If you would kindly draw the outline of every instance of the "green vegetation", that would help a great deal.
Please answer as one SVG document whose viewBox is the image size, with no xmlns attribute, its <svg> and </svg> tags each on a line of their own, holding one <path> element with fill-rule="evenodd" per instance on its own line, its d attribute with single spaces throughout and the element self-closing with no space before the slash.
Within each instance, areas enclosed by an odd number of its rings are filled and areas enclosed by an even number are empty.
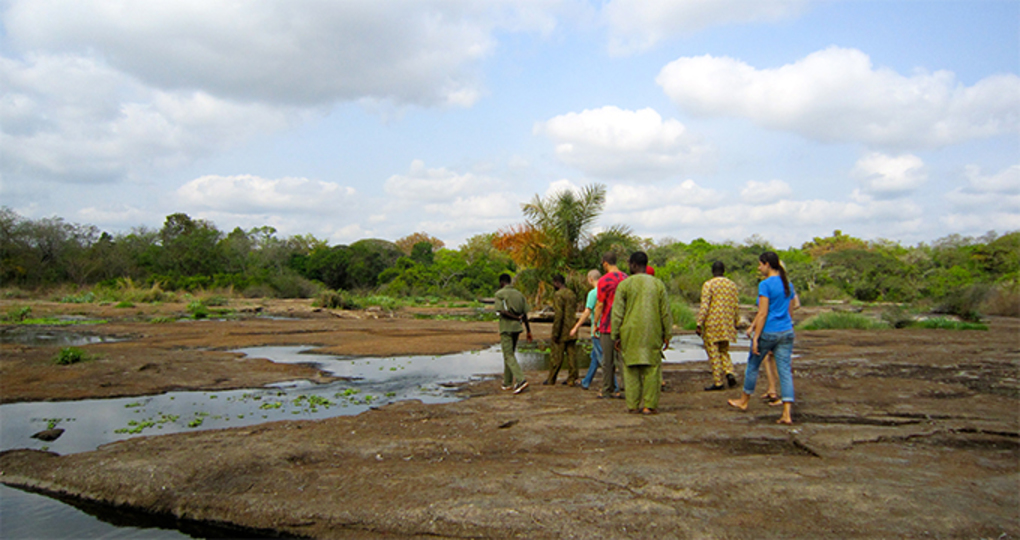
<svg viewBox="0 0 1020 540">
<path fill-rule="evenodd" d="M 12 306 L 8 311 L 4 319 L 5 322 L 18 323 L 25 321 L 31 316 L 32 308 L 28 306 Z"/>
<path fill-rule="evenodd" d="M 221 231 L 212 223 L 180 213 L 168 215 L 158 231 L 139 227 L 126 234 L 107 234 L 89 225 L 70 224 L 59 218 L 27 219 L 8 208 L 0 208 L 0 277 L 5 299 L 43 296 L 67 303 L 108 302 L 120 307 L 159 302 L 185 302 L 191 318 L 224 317 L 231 297 L 314 298 L 317 306 L 333 309 L 379 308 L 390 312 L 410 305 L 470 304 L 493 294 L 499 273 L 514 273 L 517 286 L 536 307 L 550 302 L 550 276 L 561 272 L 580 299 L 588 291 L 583 274 L 598 266 L 601 253 L 614 250 L 623 261 L 636 249 L 647 251 L 657 276 L 666 284 L 678 326 L 692 327 L 684 306 L 700 302 L 700 289 L 715 261 L 726 263 L 727 275 L 737 283 L 742 303 L 754 303 L 758 281 L 757 258 L 762 251 L 774 249 L 767 240 L 753 235 L 741 243 L 667 239 L 655 241 L 634 236 L 626 225 L 616 225 L 596 234 L 592 231 L 605 205 L 606 187 L 595 183 L 576 192 L 564 191 L 539 197 L 522 206 L 523 223 L 471 238 L 455 250 L 446 247 L 441 240 L 419 231 L 398 240 L 364 239 L 345 245 L 330 245 L 309 235 L 279 238 L 271 226 Z M 1020 230 L 1001 235 L 991 232 L 978 238 L 951 235 L 928 244 L 904 246 L 890 240 L 861 240 L 837 230 L 831 236 L 814 238 L 798 248 L 777 250 L 804 305 L 838 302 L 905 304 L 916 313 L 935 313 L 976 323 L 988 315 L 1020 316 Z M 10 324 L 30 322 L 30 308 L 10 307 L 3 321 Z M 907 323 L 904 319 L 889 322 L 896 327 Z"/>
<path fill-rule="evenodd" d="M 922 320 L 916 322 L 911 326 L 920 328 L 933 329 L 962 330 L 981 330 L 988 331 L 988 326 L 983 324 L 949 319 L 940 317 Z"/>
<path fill-rule="evenodd" d="M 77 347 L 65 347 L 60 350 L 53 360 L 57 365 L 70 365 L 86 361 L 93 360 L 96 356 L 88 354 L 86 351 Z"/>
<path fill-rule="evenodd" d="M 875 329 L 890 328 L 887 323 L 869 318 L 861 314 L 848 312 L 830 312 L 817 315 L 806 320 L 797 327 L 804 330 L 845 329 Z"/>
<path fill-rule="evenodd" d="M 697 325 L 697 313 L 684 301 L 673 296 L 670 301 L 670 308 L 674 325 L 682 329 L 691 331 L 696 329 Z"/>
</svg>

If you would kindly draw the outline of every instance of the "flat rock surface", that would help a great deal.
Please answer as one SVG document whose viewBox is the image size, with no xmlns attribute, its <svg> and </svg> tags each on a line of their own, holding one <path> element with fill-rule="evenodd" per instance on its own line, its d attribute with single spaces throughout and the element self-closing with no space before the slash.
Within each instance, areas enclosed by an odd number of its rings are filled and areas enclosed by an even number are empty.
<svg viewBox="0 0 1020 540">
<path fill-rule="evenodd" d="M 621 400 L 601 400 L 578 388 L 536 385 L 516 396 L 500 391 L 497 380 L 463 386 L 464 401 L 431 405 L 403 401 L 355 416 L 316 421 L 289 421 L 231 429 L 134 438 L 66 457 L 31 449 L 0 453 L 0 482 L 181 518 L 289 535 L 323 538 L 414 538 L 437 537 L 508 538 L 1020 538 L 1020 320 L 992 318 L 989 331 L 894 330 L 798 331 L 794 362 L 797 397 L 793 427 L 776 425 L 780 411 L 757 400 L 743 414 L 725 405 L 738 391 L 703 392 L 709 379 L 707 362 L 669 365 L 663 375 L 667 384 L 657 416 L 628 415 Z M 301 367 L 239 360 L 222 349 L 261 344 L 318 344 L 336 353 L 376 344 L 379 354 L 397 354 L 435 342 L 461 351 L 496 343 L 495 324 L 379 317 L 346 318 L 315 312 L 298 321 L 245 321 L 154 325 L 131 321 L 113 322 L 91 331 L 134 336 L 135 340 L 82 347 L 106 356 L 108 365 L 80 365 L 88 374 L 71 386 L 48 361 L 54 352 L 6 345 L 0 360 L 4 402 L 108 395 L 101 374 L 119 372 L 122 385 L 137 391 L 147 385 L 148 370 L 163 369 L 179 388 L 243 387 L 263 380 L 292 378 Z M 178 327 L 216 325 L 216 335 Z M 139 370 L 142 356 L 158 367 Z M 535 337 L 548 337 L 548 326 L 539 326 Z M 190 357 L 187 374 L 176 363 Z"/>
</svg>

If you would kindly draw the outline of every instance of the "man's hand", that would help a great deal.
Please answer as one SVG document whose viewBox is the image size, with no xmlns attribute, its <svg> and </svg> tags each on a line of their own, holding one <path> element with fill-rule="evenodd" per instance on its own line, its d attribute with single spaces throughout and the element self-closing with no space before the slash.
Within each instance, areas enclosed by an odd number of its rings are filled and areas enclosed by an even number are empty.
<svg viewBox="0 0 1020 540">
<path fill-rule="evenodd" d="M 701 336 L 702 334 L 702 328 L 701 324 L 698 324 L 696 327 L 695 331 L 696 335 Z"/>
<path fill-rule="evenodd" d="M 572 337 L 576 337 L 578 327 L 575 326 L 570 330 L 569 335 Z"/>
<path fill-rule="evenodd" d="M 621 351 L 621 340 L 618 339 L 614 341 L 614 350 L 617 351 Z"/>
<path fill-rule="evenodd" d="M 533 341 L 533 337 L 531 332 L 529 330 L 526 335 L 526 339 L 528 343 L 532 343 Z"/>
</svg>

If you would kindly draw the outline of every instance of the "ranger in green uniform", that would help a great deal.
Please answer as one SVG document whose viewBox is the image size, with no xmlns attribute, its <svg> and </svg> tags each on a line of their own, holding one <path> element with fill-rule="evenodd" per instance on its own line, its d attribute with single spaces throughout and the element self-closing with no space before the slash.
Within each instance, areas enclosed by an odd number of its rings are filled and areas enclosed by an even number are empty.
<svg viewBox="0 0 1020 540">
<path fill-rule="evenodd" d="M 526 338 L 529 343 L 533 341 L 529 320 L 527 319 L 528 306 L 524 295 L 511 286 L 511 275 L 503 273 L 499 278 L 500 288 L 495 295 L 495 306 L 496 312 L 499 316 L 499 330 L 504 362 L 504 376 L 502 390 L 513 390 L 513 394 L 519 394 L 527 388 L 528 384 L 516 358 L 515 353 L 517 342 L 523 329 L 522 325 L 527 328 Z"/>
<path fill-rule="evenodd" d="M 661 388 L 661 367 L 664 349 L 668 346 L 671 337 L 672 319 L 665 287 L 662 282 L 646 273 L 648 260 L 646 253 L 638 251 L 632 254 L 629 260 L 631 275 L 617 286 L 612 315 L 611 331 L 615 346 L 621 352 L 624 368 L 624 382 L 627 408 L 632 412 L 640 411 L 645 414 L 654 414 L 658 406 Z"/>
<path fill-rule="evenodd" d="M 556 291 L 553 300 L 554 314 L 553 325 L 551 334 L 552 346 L 549 376 L 543 384 L 554 384 L 565 359 L 568 373 L 567 379 L 562 383 L 571 386 L 576 386 L 580 385 L 579 374 L 576 359 L 576 335 L 570 332 L 577 321 L 576 317 L 577 299 L 573 291 L 565 285 L 565 278 L 560 274 L 555 274 L 551 280 Z"/>
</svg>

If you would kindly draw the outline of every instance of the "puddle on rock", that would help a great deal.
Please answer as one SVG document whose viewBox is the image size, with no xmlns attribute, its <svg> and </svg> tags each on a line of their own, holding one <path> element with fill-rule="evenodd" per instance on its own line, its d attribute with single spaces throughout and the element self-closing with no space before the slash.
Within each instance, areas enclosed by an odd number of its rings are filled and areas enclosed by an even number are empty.
<svg viewBox="0 0 1020 540">
<path fill-rule="evenodd" d="M 52 329 L 33 327 L 21 327 L 17 328 L 6 328 L 0 331 L 0 343 L 21 345 L 37 347 L 44 346 L 58 346 L 62 347 L 79 346 L 91 344 L 124 341 L 124 339 L 93 335 L 77 332 L 56 331 Z"/>
</svg>

